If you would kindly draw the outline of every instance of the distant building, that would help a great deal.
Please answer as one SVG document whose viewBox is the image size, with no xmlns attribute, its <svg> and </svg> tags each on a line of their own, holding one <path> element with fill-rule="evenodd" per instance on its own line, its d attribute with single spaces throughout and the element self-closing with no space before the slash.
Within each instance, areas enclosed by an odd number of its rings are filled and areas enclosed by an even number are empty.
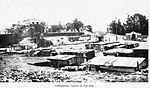
<svg viewBox="0 0 150 88">
<path fill-rule="evenodd" d="M 126 33 L 126 38 L 129 40 L 136 40 L 141 38 L 141 36 L 142 38 L 141 33 L 138 33 L 134 31 L 133 31 L 129 33 Z"/>
<path fill-rule="evenodd" d="M 121 41 L 126 39 L 126 36 L 122 35 L 117 35 L 118 41 Z"/>
<path fill-rule="evenodd" d="M 103 41 L 106 42 L 112 42 L 124 40 L 126 37 L 127 36 L 113 34 L 109 33 L 107 33 L 102 36 L 104 36 L 103 39 L 104 37 Z"/>
<path fill-rule="evenodd" d="M 33 39 L 29 37 L 25 38 L 18 43 L 23 49 L 30 49 L 37 48 L 37 44 L 33 42 Z"/>
</svg>

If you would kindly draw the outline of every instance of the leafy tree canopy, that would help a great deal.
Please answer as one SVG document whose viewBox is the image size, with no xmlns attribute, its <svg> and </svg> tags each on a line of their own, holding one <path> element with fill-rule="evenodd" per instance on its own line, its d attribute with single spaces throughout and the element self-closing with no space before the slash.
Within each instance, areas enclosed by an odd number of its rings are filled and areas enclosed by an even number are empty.
<svg viewBox="0 0 150 88">
<path fill-rule="evenodd" d="M 127 33 L 128 32 L 132 32 L 133 31 L 138 32 L 144 35 L 148 35 L 148 19 L 146 18 L 147 17 L 141 14 L 137 13 L 138 14 L 134 14 L 133 16 L 128 15 L 126 23 L 124 27 L 125 27 Z"/>
<path fill-rule="evenodd" d="M 113 22 L 112 20 L 112 24 L 111 22 L 108 29 L 110 33 L 121 35 L 125 35 L 125 31 L 123 26 L 120 21 L 121 20 L 116 21 L 115 19 Z"/>
<path fill-rule="evenodd" d="M 72 23 L 68 23 L 66 24 L 67 28 L 66 26 L 67 30 L 69 30 L 73 31 L 74 30 L 75 31 L 76 29 L 79 33 L 81 31 L 80 28 L 81 28 L 85 25 L 83 23 L 76 18 L 75 21 L 74 19 Z"/>
<path fill-rule="evenodd" d="M 60 32 L 60 30 L 64 30 L 65 28 L 60 24 L 58 25 L 51 25 L 51 29 L 49 29 L 53 32 Z"/>
<path fill-rule="evenodd" d="M 132 16 L 128 15 L 128 16 L 126 21 L 127 22 L 122 24 L 119 19 L 118 21 L 114 20 L 112 21 L 109 26 L 108 31 L 114 34 L 125 35 L 125 33 L 128 33 L 134 31 L 142 34 L 143 35 L 148 35 L 148 19 L 146 18 L 147 17 L 141 14 L 137 13 Z"/>
<path fill-rule="evenodd" d="M 86 25 L 88 26 L 84 26 L 88 28 L 88 30 L 86 31 L 92 32 L 92 26 L 90 25 Z"/>
</svg>

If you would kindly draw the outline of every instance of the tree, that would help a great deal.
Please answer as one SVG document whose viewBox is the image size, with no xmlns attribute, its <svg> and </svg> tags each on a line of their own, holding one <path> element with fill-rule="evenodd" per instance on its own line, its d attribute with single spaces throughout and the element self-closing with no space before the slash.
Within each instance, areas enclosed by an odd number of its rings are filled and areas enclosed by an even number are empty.
<svg viewBox="0 0 150 88">
<path fill-rule="evenodd" d="M 79 29 L 83 27 L 84 24 L 76 18 L 73 22 L 72 26 L 73 24 L 73 29 L 78 31 L 79 32 L 81 31 Z"/>
<path fill-rule="evenodd" d="M 34 36 L 34 27 L 29 27 L 28 34 L 29 36 L 33 38 Z"/>
<path fill-rule="evenodd" d="M 17 35 L 21 37 L 23 37 L 23 32 L 26 26 L 18 24 L 13 24 L 11 28 L 7 28 L 5 29 L 8 33 Z"/>
<path fill-rule="evenodd" d="M 69 31 L 69 30 L 73 31 L 73 24 L 71 23 L 67 23 L 66 26 L 66 30 Z"/>
<path fill-rule="evenodd" d="M 110 30 L 110 33 L 121 35 L 125 35 L 125 32 L 124 27 L 121 23 L 119 19 L 116 23 L 116 20 L 113 20 L 112 23 L 110 23 L 108 30 L 109 32 Z"/>
<path fill-rule="evenodd" d="M 88 30 L 86 31 L 92 32 L 92 26 L 90 25 L 86 25 L 88 26 L 84 26 L 88 28 Z"/>
<path fill-rule="evenodd" d="M 146 18 L 147 17 L 141 14 L 137 13 L 132 16 L 128 15 L 126 23 L 124 27 L 125 27 L 127 33 L 128 32 L 132 32 L 133 31 L 141 33 L 143 35 L 148 35 L 148 19 Z"/>
<path fill-rule="evenodd" d="M 27 34 L 31 37 L 33 38 L 34 37 L 40 37 L 40 35 L 44 33 L 44 31 L 47 27 L 46 23 L 44 22 L 38 22 L 38 20 L 35 24 L 35 22 L 30 23 L 26 23 L 28 24 L 27 27 L 29 29 Z"/>
<path fill-rule="evenodd" d="M 77 19 L 73 20 L 73 22 L 66 23 L 66 28 L 68 32 L 70 30 L 73 31 L 77 30 L 79 33 L 81 31 L 80 28 L 83 28 L 84 24 L 76 18 Z"/>
<path fill-rule="evenodd" d="M 52 41 L 48 40 L 50 41 L 44 39 L 42 36 L 38 41 L 37 43 L 38 47 L 47 47 L 51 45 L 53 45 Z"/>
<path fill-rule="evenodd" d="M 6 28 L 5 31 L 6 29 L 7 33 L 13 34 L 14 32 L 15 31 L 11 28 Z"/>
<path fill-rule="evenodd" d="M 117 34 L 121 35 L 125 35 L 125 31 L 124 27 L 121 22 L 119 18 L 117 25 L 117 30 L 116 28 Z"/>
<path fill-rule="evenodd" d="M 51 28 L 52 32 L 58 32 L 59 30 L 59 26 L 57 25 L 51 25 Z"/>
<path fill-rule="evenodd" d="M 62 25 L 58 24 L 60 25 L 51 25 L 51 28 L 52 32 L 60 32 L 60 31 L 65 29 Z"/>
<path fill-rule="evenodd" d="M 12 27 L 10 28 L 5 29 L 7 30 L 7 32 L 12 34 L 16 33 L 22 36 L 27 36 L 34 37 L 36 35 L 41 35 L 41 33 L 43 33 L 45 29 L 46 27 L 47 29 L 47 26 L 45 22 L 41 22 L 37 20 L 33 19 L 29 19 L 25 20 L 21 23 L 16 24 L 12 24 Z"/>
</svg>

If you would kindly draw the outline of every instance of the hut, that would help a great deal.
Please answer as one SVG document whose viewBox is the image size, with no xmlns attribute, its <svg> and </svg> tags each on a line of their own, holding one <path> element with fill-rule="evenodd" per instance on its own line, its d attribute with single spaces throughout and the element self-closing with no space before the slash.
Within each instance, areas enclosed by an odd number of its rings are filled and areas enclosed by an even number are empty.
<svg viewBox="0 0 150 88">
<path fill-rule="evenodd" d="M 42 47 L 41 48 L 33 49 L 32 49 L 27 53 L 29 57 L 30 56 L 36 56 L 40 57 L 53 56 L 57 55 L 57 52 L 53 49 L 50 47 L 44 47 L 46 48 Z"/>
<path fill-rule="evenodd" d="M 125 57 L 129 56 L 133 56 L 133 50 L 131 49 L 119 48 L 115 48 L 117 49 L 111 49 L 103 52 L 104 56 L 110 55 L 119 56 L 125 56 L 123 57 L 127 56 Z"/>
<path fill-rule="evenodd" d="M 120 45 L 120 43 L 114 43 L 110 44 L 104 45 L 104 50 L 107 50 L 112 49 Z"/>
<path fill-rule="evenodd" d="M 148 49 L 148 45 L 144 44 L 146 45 L 143 44 L 143 46 L 138 46 L 140 47 L 133 48 L 134 56 L 135 57 L 142 57 L 146 58 L 145 61 L 146 62 L 145 65 L 146 63 L 145 68 L 149 67 L 148 66 L 148 54 L 149 50 Z"/>
<path fill-rule="evenodd" d="M 134 48 L 133 47 L 134 55 L 137 57 L 143 57 L 148 58 L 148 48 L 138 47 Z"/>
<path fill-rule="evenodd" d="M 30 65 L 41 66 L 51 66 L 51 61 L 46 59 L 48 58 L 46 57 L 18 57 L 27 61 L 25 62 Z"/>
<path fill-rule="evenodd" d="M 73 49 L 69 49 L 67 50 L 60 50 L 60 54 L 65 55 L 76 55 L 76 57 L 80 59 L 81 62 L 87 61 L 93 58 L 94 56 L 95 58 L 95 53 L 93 49 L 85 49 L 77 50 Z"/>
<path fill-rule="evenodd" d="M 115 46 L 121 44 L 118 42 L 99 42 L 97 43 L 90 43 L 85 45 L 87 49 L 93 49 L 101 51 L 104 51 L 107 47 L 107 45 L 110 46 L 110 45 L 114 45 Z M 109 48 L 111 47 L 108 47 Z"/>
<path fill-rule="evenodd" d="M 97 57 L 93 58 L 90 62 L 89 60 L 88 67 L 90 68 L 89 70 L 93 69 L 93 68 L 97 70 L 105 70 L 112 71 L 127 72 L 136 72 L 138 70 L 142 69 L 142 68 L 145 64 L 145 58 L 141 58 L 125 57 L 115 57 L 111 56 L 107 57 L 102 56 L 104 57 Z"/>
<path fill-rule="evenodd" d="M 37 48 L 37 44 L 32 41 L 34 40 L 30 37 L 26 37 L 28 38 L 25 38 L 17 44 L 23 48 L 21 49 L 28 49 Z"/>
<path fill-rule="evenodd" d="M 60 67 L 72 65 L 78 64 L 77 60 L 75 55 L 57 55 L 55 56 L 47 57 L 47 59 L 51 61 L 53 67 L 59 68 Z"/>
</svg>

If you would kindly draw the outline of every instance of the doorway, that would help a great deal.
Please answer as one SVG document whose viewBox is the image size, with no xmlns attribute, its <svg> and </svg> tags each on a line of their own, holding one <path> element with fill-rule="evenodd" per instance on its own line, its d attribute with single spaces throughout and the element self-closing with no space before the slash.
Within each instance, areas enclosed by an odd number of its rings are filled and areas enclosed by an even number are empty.
<svg viewBox="0 0 150 88">
<path fill-rule="evenodd" d="M 135 40 L 136 39 L 136 35 L 134 34 L 132 34 L 132 40 Z"/>
</svg>

